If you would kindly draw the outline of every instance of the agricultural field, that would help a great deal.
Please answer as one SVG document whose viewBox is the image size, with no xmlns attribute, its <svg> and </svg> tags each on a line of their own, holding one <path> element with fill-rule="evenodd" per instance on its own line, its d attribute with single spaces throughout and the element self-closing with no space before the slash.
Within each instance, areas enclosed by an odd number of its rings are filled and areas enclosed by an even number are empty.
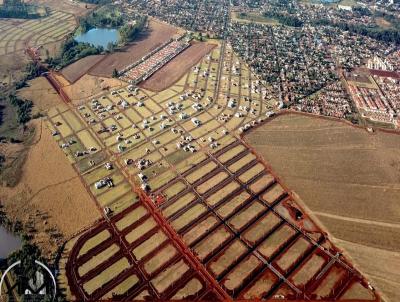
<svg viewBox="0 0 400 302">
<path fill-rule="evenodd" d="M 71 14 L 59 11 L 51 11 L 50 15 L 44 18 L 31 20 L 0 20 L 0 55 L 4 56 L 5 55 L 23 51 L 28 47 L 41 47 L 47 44 L 60 41 L 68 34 L 74 30 L 76 26 L 76 21 L 73 15 Z"/>
<path fill-rule="evenodd" d="M 280 116 L 260 127 L 246 137 L 247 142 L 253 146 L 271 165 L 284 182 L 301 197 L 317 218 L 331 233 L 337 241 L 338 246 L 345 249 L 361 270 L 368 274 L 391 302 L 399 299 L 397 288 L 399 276 L 392 268 L 400 265 L 398 252 L 400 247 L 392 238 L 398 237 L 400 208 L 398 202 L 400 198 L 400 151 L 400 136 L 378 131 L 372 134 L 344 123 L 299 115 L 292 114 Z M 384 264 L 378 260 L 379 264 L 367 259 L 386 259 Z"/>
</svg>

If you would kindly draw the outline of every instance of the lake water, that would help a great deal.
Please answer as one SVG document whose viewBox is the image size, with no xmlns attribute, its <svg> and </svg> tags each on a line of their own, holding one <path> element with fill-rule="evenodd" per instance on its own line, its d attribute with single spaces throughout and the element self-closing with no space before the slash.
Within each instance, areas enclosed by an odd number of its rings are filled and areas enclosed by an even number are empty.
<svg viewBox="0 0 400 302">
<path fill-rule="evenodd" d="M 102 46 L 106 49 L 108 42 L 117 43 L 119 38 L 118 30 L 116 29 L 97 28 L 93 28 L 86 32 L 79 35 L 75 37 L 75 41 L 79 42 L 83 42 L 92 44 L 95 46 Z"/>
<path fill-rule="evenodd" d="M 6 258 L 9 254 L 18 249 L 22 246 L 22 243 L 19 237 L 15 236 L 7 231 L 6 229 L 1 226 L 0 227 L 0 259 L 2 258 Z"/>
</svg>

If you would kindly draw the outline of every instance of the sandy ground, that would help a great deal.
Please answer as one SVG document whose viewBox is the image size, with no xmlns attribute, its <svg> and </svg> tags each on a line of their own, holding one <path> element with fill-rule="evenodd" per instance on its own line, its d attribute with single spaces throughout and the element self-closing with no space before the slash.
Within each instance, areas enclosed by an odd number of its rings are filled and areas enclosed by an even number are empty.
<svg viewBox="0 0 400 302">
<path fill-rule="evenodd" d="M 199 60 L 213 49 L 217 45 L 206 43 L 195 43 L 184 51 L 163 67 L 147 80 L 141 84 L 141 87 L 150 90 L 159 92 L 164 90 L 171 86 L 187 73 L 190 68 L 196 64 Z"/>
<path fill-rule="evenodd" d="M 33 122 L 37 130 L 34 144 L 30 149 L 23 171 L 21 180 L 15 188 L 0 188 L 0 198 L 8 216 L 22 221 L 25 226 L 32 225 L 34 241 L 39 244 L 47 256 L 55 252 L 61 243 L 62 237 L 67 238 L 92 223 L 101 216 L 98 210 L 83 186 L 78 176 L 53 138 L 43 122 L 37 120 Z M 57 238 L 61 234 L 61 238 Z"/>
<path fill-rule="evenodd" d="M 107 77 L 111 77 L 113 69 L 120 70 L 126 66 L 133 63 L 142 58 L 142 57 L 153 49 L 159 46 L 170 39 L 174 35 L 178 32 L 178 29 L 174 27 L 158 21 L 151 19 L 149 30 L 130 45 L 119 51 L 109 55 L 100 63 L 90 70 L 91 75 Z"/>
<path fill-rule="evenodd" d="M 104 55 L 93 55 L 84 58 L 64 68 L 61 72 L 64 77 L 71 83 L 75 82 L 81 77 L 85 74 L 95 65 L 101 60 L 104 58 Z"/>
<path fill-rule="evenodd" d="M 400 297 L 399 291 L 395 289 L 400 287 L 399 271 L 393 268 L 400 266 L 400 241 L 393 238 L 400 238 L 400 135 L 381 133 L 370 134 L 362 129 L 357 129 L 339 122 L 297 115 L 286 115 L 277 118 L 252 132 L 246 138 L 271 165 L 284 182 L 299 195 L 304 202 L 337 240 L 338 246 L 347 250 L 361 270 L 366 273 L 377 287 L 381 289 L 388 301 L 398 301 Z"/>
</svg>

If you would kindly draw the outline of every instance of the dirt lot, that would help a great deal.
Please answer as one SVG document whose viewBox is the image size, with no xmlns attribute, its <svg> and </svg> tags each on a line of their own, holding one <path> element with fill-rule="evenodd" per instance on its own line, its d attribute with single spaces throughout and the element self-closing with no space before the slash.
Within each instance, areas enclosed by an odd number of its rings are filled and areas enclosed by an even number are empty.
<svg viewBox="0 0 400 302">
<path fill-rule="evenodd" d="M 41 121 L 36 120 L 35 125 L 37 130 L 34 144 L 31 148 L 24 166 L 21 180 L 15 188 L 1 188 L 0 199 L 8 216 L 12 219 L 17 219 L 21 221 L 34 237 L 34 241 L 43 248 L 44 253 L 48 256 L 57 250 L 61 241 L 60 235 L 66 238 L 92 223 L 101 216 L 94 203 L 87 193 L 77 175 L 52 137 L 50 132 Z"/>
<path fill-rule="evenodd" d="M 130 45 L 119 51 L 109 55 L 99 64 L 94 67 L 90 72 L 90 74 L 96 76 L 111 77 L 112 71 L 115 69 L 119 70 L 132 63 L 133 63 L 141 58 L 150 51 L 170 39 L 173 35 L 177 33 L 179 29 L 153 19 L 150 22 L 150 26 L 149 30 L 142 34 L 141 37 Z"/>
<path fill-rule="evenodd" d="M 85 74 L 96 64 L 105 57 L 103 56 L 105 55 L 93 55 L 84 58 L 68 66 L 61 71 L 62 75 L 71 83 L 74 83 Z"/>
<path fill-rule="evenodd" d="M 62 86 L 66 94 L 74 101 L 80 101 L 85 98 L 94 97 L 98 94 L 104 93 L 104 90 L 111 89 L 116 87 L 120 87 L 127 84 L 117 79 L 97 77 L 86 74 L 76 82 L 70 85 Z M 57 78 L 60 79 L 61 75 Z M 66 80 L 63 81 L 67 82 Z"/>
<path fill-rule="evenodd" d="M 246 138 L 270 164 L 287 185 L 296 192 L 338 241 L 338 246 L 346 248 L 357 265 L 366 273 L 391 301 L 398 301 L 400 297 L 398 290 L 400 277 L 392 268 L 400 266 L 400 242 L 392 239 L 400 237 L 400 136 L 381 132 L 370 134 L 365 130 L 355 128 L 340 122 L 292 114 L 279 117 L 250 133 Z M 380 269 L 376 270 L 377 263 L 371 259 L 382 259 Z"/>
<path fill-rule="evenodd" d="M 168 63 L 142 84 L 141 87 L 153 91 L 159 92 L 164 90 L 171 86 L 176 82 L 193 66 L 204 56 L 212 50 L 216 45 L 202 42 L 203 43 L 195 43 L 185 50 L 171 61 Z"/>
</svg>

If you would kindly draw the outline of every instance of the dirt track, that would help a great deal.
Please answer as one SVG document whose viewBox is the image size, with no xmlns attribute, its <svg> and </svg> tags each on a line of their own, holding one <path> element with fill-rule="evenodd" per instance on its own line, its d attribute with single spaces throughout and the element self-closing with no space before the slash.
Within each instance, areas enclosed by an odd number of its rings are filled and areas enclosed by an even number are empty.
<svg viewBox="0 0 400 302">
<path fill-rule="evenodd" d="M 399 279 L 390 279 L 374 278 L 374 261 L 366 261 L 360 256 L 369 254 L 370 249 L 374 247 L 374 258 L 386 258 L 386 262 L 398 266 L 400 262 L 398 253 L 388 251 L 399 251 L 400 247 L 393 239 L 400 236 L 400 206 L 399 202 L 400 198 L 400 136 L 387 133 L 378 133 L 370 134 L 365 130 L 354 128 L 343 123 L 292 114 L 279 117 L 250 133 L 246 138 L 265 159 L 269 161 L 278 174 L 303 200 L 335 237 L 347 243 L 341 246 L 345 248 L 351 243 L 358 245 L 356 254 L 349 250 L 351 256 L 381 289 L 393 301 L 398 301 L 400 297 L 393 289 L 394 284 L 400 287 Z M 388 276 L 392 276 L 391 265 L 386 265 L 384 270 Z"/>
</svg>

